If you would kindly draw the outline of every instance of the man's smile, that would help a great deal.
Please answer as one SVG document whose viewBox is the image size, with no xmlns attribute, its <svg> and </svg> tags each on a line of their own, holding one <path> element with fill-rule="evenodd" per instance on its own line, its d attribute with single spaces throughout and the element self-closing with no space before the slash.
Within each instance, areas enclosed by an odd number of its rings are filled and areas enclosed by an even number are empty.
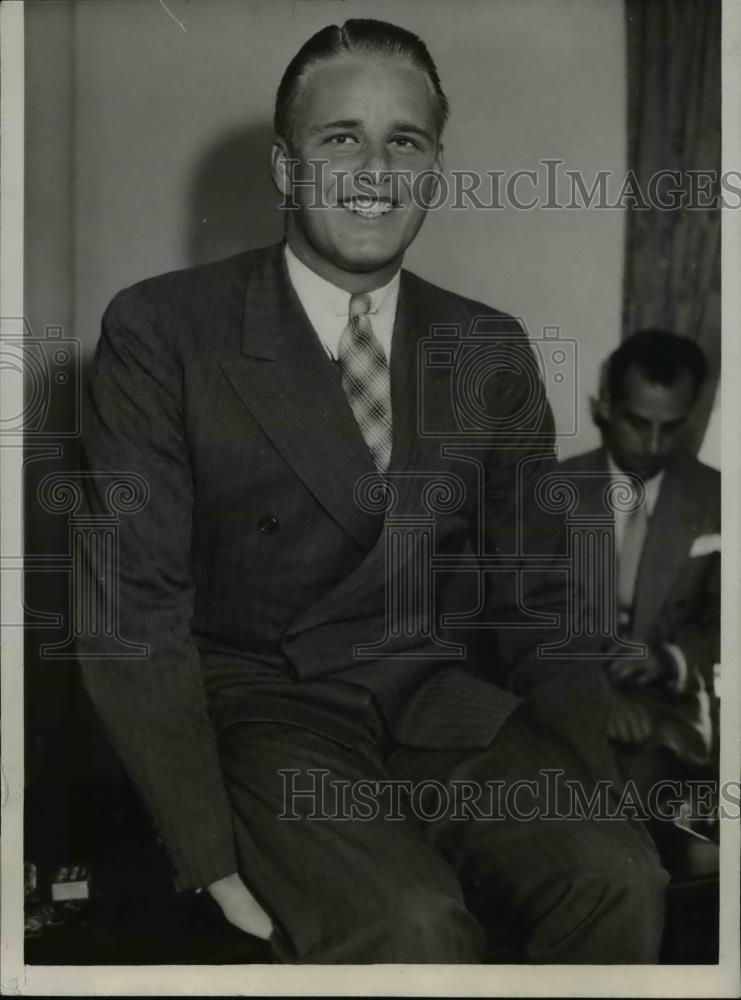
<svg viewBox="0 0 741 1000">
<path fill-rule="evenodd" d="M 404 208 L 399 203 L 383 197 L 375 198 L 368 196 L 353 196 L 339 203 L 341 208 L 361 218 L 373 220 L 383 217 L 395 209 Z"/>
</svg>

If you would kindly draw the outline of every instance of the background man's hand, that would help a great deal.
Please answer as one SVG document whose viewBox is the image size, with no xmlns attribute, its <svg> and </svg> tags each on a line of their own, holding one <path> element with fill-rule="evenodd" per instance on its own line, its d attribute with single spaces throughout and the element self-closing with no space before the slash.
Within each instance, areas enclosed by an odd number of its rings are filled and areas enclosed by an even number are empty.
<svg viewBox="0 0 741 1000">
<path fill-rule="evenodd" d="M 651 734 L 651 723 L 649 713 L 643 705 L 634 702 L 626 696 L 616 692 L 613 707 L 608 718 L 607 727 L 608 739 L 629 745 L 643 744 Z"/>
<path fill-rule="evenodd" d="M 267 914 L 247 888 L 236 872 L 208 885 L 207 890 L 219 905 L 225 918 L 240 930 L 265 940 L 269 938 L 273 930 L 272 922 Z"/>
<path fill-rule="evenodd" d="M 643 657 L 620 658 L 610 661 L 606 667 L 607 674 L 612 683 L 619 686 L 626 685 L 634 685 L 643 686 L 664 678 L 666 674 L 666 668 L 665 664 L 650 647 L 646 647 L 646 653 Z"/>
</svg>

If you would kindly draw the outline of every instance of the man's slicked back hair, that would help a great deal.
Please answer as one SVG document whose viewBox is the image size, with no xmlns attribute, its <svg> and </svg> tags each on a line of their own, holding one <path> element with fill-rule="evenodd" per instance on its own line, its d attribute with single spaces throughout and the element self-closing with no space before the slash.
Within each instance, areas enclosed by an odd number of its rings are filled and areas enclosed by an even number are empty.
<svg viewBox="0 0 741 1000">
<path fill-rule="evenodd" d="M 436 66 L 424 42 L 414 33 L 391 23 L 372 19 L 348 19 L 342 26 L 330 25 L 320 30 L 303 45 L 286 68 L 277 91 L 274 115 L 274 132 L 287 142 L 291 141 L 295 119 L 295 110 L 303 79 L 309 69 L 321 61 L 347 53 L 367 53 L 385 57 L 402 56 L 428 75 L 436 97 L 436 124 L 438 138 L 442 132 L 449 113 L 448 101 L 443 91 Z"/>
<path fill-rule="evenodd" d="M 629 368 L 636 367 L 650 383 L 666 386 L 673 386 L 685 372 L 692 376 L 696 396 L 708 375 L 708 366 L 704 353 L 696 343 L 688 338 L 662 329 L 651 328 L 636 332 L 624 341 L 608 358 L 606 374 L 607 387 L 611 400 L 616 401 L 622 397 L 626 374 Z"/>
</svg>

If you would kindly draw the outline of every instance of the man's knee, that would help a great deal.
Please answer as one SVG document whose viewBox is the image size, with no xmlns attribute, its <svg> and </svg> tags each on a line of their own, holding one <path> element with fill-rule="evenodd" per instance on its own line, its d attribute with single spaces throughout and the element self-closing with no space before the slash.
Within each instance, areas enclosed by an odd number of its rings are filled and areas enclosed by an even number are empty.
<svg viewBox="0 0 741 1000">
<path fill-rule="evenodd" d="M 486 945 L 485 936 L 481 927 L 462 902 L 442 894 L 412 889 L 403 893 L 394 903 L 394 912 L 390 919 L 389 930 L 392 936 L 403 944 L 403 950 L 418 957 L 407 961 L 450 963 L 480 961 Z"/>
<path fill-rule="evenodd" d="M 596 836 L 593 851 L 586 851 L 578 867 L 562 872 L 562 877 L 552 885 L 551 901 L 538 923 L 530 942 L 531 955 L 537 961 L 572 961 L 648 963 L 657 961 L 664 919 L 665 893 L 669 877 L 656 857 L 644 848 L 641 841 L 618 843 L 606 841 L 600 845 Z"/>
<path fill-rule="evenodd" d="M 594 850 L 586 853 L 583 857 L 579 872 L 580 879 L 603 886 L 606 894 L 614 901 L 622 900 L 646 907 L 663 906 L 664 896 L 670 877 L 663 867 L 650 839 L 643 836 L 644 831 L 632 826 L 620 828 L 617 832 L 611 823 L 608 836 L 600 837 L 600 823 L 595 827 Z M 608 833 L 603 827 L 601 832 Z"/>
<path fill-rule="evenodd" d="M 382 906 L 370 907 L 366 915 L 347 928 L 342 940 L 320 944 L 303 960 L 322 963 L 342 962 L 411 963 L 479 963 L 486 951 L 486 937 L 481 927 L 462 902 L 443 893 L 421 888 L 408 888 L 390 896 Z"/>
<path fill-rule="evenodd" d="M 663 906 L 664 898 L 670 876 L 662 866 L 657 856 L 644 852 L 637 851 L 626 854 L 621 863 L 607 873 L 606 877 L 610 879 L 615 894 L 624 896 L 637 904 L 643 903 L 644 906 Z"/>
</svg>

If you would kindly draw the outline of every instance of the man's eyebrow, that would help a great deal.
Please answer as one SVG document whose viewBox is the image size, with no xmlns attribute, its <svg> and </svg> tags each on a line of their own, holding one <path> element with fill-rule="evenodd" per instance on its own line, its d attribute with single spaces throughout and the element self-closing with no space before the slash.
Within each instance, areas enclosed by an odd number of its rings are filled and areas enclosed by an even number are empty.
<svg viewBox="0 0 741 1000">
<path fill-rule="evenodd" d="M 624 407 L 623 410 L 624 414 L 629 418 L 637 422 L 647 423 L 651 423 L 651 419 L 633 411 L 629 407 Z"/>
<path fill-rule="evenodd" d="M 354 128 L 358 128 L 362 125 L 358 119 L 339 119 L 319 123 L 308 130 L 309 134 L 316 134 L 327 130 L 341 128 L 347 129 Z"/>
<path fill-rule="evenodd" d="M 623 412 L 631 419 L 637 422 L 648 424 L 652 422 L 650 418 L 641 415 L 627 408 L 625 408 Z M 682 415 L 671 417 L 665 420 L 660 421 L 660 427 L 667 427 L 681 423 L 687 418 L 687 414 L 682 414 Z"/>
<path fill-rule="evenodd" d="M 436 137 L 430 131 L 416 124 L 402 120 L 392 123 L 391 130 L 394 131 L 406 132 L 424 137 L 432 143 Z"/>
</svg>

